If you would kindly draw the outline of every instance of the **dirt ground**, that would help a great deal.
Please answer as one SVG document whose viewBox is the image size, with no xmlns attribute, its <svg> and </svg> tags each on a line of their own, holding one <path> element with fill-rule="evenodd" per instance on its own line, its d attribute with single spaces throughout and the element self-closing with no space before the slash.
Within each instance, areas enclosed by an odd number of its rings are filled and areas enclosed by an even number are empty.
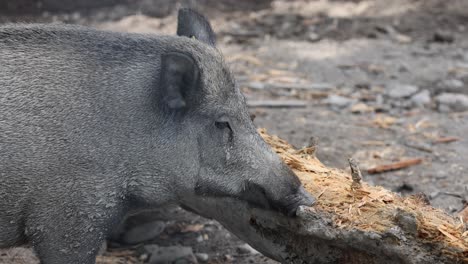
<svg viewBox="0 0 468 264">
<path fill-rule="evenodd" d="M 327 165 L 348 170 L 347 159 L 352 157 L 359 163 L 366 181 L 405 194 L 425 193 L 432 204 L 454 214 L 462 209 L 468 197 L 468 44 L 468 2 L 463 0 L 371 0 L 367 1 L 319 0 L 315 1 L 274 1 L 271 8 L 255 12 L 209 13 L 210 18 L 219 37 L 218 44 L 231 66 L 256 118 L 255 122 L 258 127 L 265 127 L 272 134 L 276 134 L 298 147 L 306 146 L 313 136 L 319 141 L 318 157 Z M 208 254 L 208 263 L 277 263 L 251 250 L 246 250 L 243 243 L 217 223 L 177 209 L 168 209 L 142 218 L 144 222 L 156 219 L 166 223 L 163 232 L 149 242 L 163 246 L 180 245 L 191 247 L 195 253 Z M 163 34 L 175 34 L 176 17 L 154 18 L 136 14 L 108 22 L 107 16 L 96 12 L 92 17 L 45 15 L 41 20 L 74 22 L 109 30 Z M 400 170 L 375 174 L 365 173 L 369 169 L 380 165 L 421 157 L 421 164 Z M 24 250 L 11 250 L 0 254 L 0 263 L 33 263 Z M 131 248 L 139 252 L 140 244 Z M 115 254 L 116 249 L 110 249 L 110 255 Z M 110 242 L 111 247 L 120 246 Z"/>
</svg>

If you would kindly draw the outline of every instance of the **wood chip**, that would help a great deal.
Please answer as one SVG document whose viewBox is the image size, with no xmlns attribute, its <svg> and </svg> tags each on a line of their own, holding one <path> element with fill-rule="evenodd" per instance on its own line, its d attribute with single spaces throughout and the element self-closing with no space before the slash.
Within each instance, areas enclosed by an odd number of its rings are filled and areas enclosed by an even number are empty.
<svg viewBox="0 0 468 264">
<path fill-rule="evenodd" d="M 387 129 L 393 125 L 398 121 L 396 118 L 389 116 L 378 115 L 372 122 L 374 122 L 372 123 L 379 127 L 385 129 Z"/>
<path fill-rule="evenodd" d="M 196 232 L 201 231 L 199 230 L 203 229 L 204 225 L 202 224 L 195 224 L 193 225 L 188 225 L 184 227 L 180 230 L 181 233 Z"/>
<path fill-rule="evenodd" d="M 443 234 L 449 238 L 453 241 L 458 241 L 459 239 L 448 232 L 444 226 L 439 226 L 437 229 Z"/>
<path fill-rule="evenodd" d="M 316 199 L 317 197 L 317 199 L 321 197 L 327 189 L 328 188 L 324 188 L 319 194 L 320 195 L 317 195 Z"/>
<path fill-rule="evenodd" d="M 357 103 L 352 106 L 350 110 L 351 110 L 352 113 L 363 113 L 374 112 L 375 110 L 375 108 L 371 106 L 369 106 L 363 103 Z"/>
<path fill-rule="evenodd" d="M 397 170 L 405 168 L 419 164 L 424 160 L 420 158 L 415 158 L 413 159 L 409 159 L 389 164 L 381 165 L 371 168 L 366 171 L 371 174 L 375 174 L 390 171 Z"/>
<path fill-rule="evenodd" d="M 463 223 L 468 223 L 468 206 L 466 207 L 459 213 L 459 217 L 460 217 Z"/>
</svg>

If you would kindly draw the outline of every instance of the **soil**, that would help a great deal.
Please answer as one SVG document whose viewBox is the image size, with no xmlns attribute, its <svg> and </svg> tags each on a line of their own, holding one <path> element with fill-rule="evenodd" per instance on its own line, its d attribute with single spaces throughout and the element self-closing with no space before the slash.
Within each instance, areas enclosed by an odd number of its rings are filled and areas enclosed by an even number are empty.
<svg viewBox="0 0 468 264">
<path fill-rule="evenodd" d="M 322 0 L 318 1 L 274 1 L 272 7 L 264 10 L 223 13 L 210 10 L 209 16 L 219 37 L 218 44 L 237 77 L 239 85 L 252 105 L 257 102 L 281 101 L 283 106 L 251 107 L 257 127 L 266 127 L 269 133 L 278 135 L 297 147 L 307 146 L 312 136 L 318 138 L 318 158 L 328 166 L 348 170 L 348 158 L 353 157 L 360 165 L 365 181 L 406 195 L 424 193 L 432 205 L 454 215 L 463 209 L 468 185 L 467 163 L 468 149 L 468 106 L 446 107 L 437 99 L 440 94 L 450 92 L 461 98 L 468 92 L 468 2 L 461 0 L 371 0 L 365 1 Z M 178 209 L 168 209 L 141 218 L 143 222 L 152 219 L 159 219 L 168 222 L 164 232 L 151 242 L 160 245 L 183 245 L 192 247 L 195 253 L 208 253 L 208 263 L 277 263 L 258 254 L 240 253 L 238 247 L 245 244 L 215 222 Z M 154 18 L 136 14 L 119 18 L 96 13 L 91 16 L 49 15 L 41 16 L 40 21 L 63 21 L 84 24 L 110 30 L 164 34 L 174 34 L 176 23 L 175 17 Z M 366 174 L 367 169 L 411 158 L 423 158 L 422 164 L 395 171 L 376 174 Z M 29 251 L 14 249 L 0 254 L 0 263 L 34 263 Z M 419 101 L 412 96 L 425 89 L 429 95 L 426 101 Z M 416 90 L 407 94 L 408 86 L 414 86 Z M 448 137 L 455 138 L 451 143 L 443 142 Z M 290 89 L 299 85 L 308 89 Z"/>
</svg>

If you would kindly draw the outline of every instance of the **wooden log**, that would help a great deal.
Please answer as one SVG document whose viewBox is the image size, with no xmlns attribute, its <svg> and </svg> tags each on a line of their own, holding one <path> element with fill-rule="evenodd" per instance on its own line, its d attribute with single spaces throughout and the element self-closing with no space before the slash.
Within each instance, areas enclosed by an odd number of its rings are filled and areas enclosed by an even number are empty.
<svg viewBox="0 0 468 264">
<path fill-rule="evenodd" d="M 278 214 L 253 208 L 243 202 L 227 198 L 223 200 L 208 198 L 204 199 L 203 208 L 212 210 L 204 216 L 214 217 L 235 234 L 265 255 L 284 263 L 344 263 L 348 264 L 359 263 L 391 264 L 468 263 L 468 235 L 467 226 L 461 218 L 456 218 L 430 206 L 418 196 L 403 197 L 377 186 L 371 186 L 362 181 L 360 189 L 353 188 L 353 178 L 343 171 L 326 167 L 315 157 L 293 149 L 288 143 L 261 130 L 261 135 L 297 174 L 307 190 L 317 197 L 317 204 L 311 208 L 299 208 L 296 218 L 288 218 Z"/>
</svg>

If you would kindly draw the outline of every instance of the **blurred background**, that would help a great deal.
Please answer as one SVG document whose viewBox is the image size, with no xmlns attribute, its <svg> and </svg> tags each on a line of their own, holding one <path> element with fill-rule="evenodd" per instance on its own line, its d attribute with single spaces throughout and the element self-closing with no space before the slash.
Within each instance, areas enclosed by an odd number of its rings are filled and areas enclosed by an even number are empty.
<svg viewBox="0 0 468 264">
<path fill-rule="evenodd" d="M 159 0 L 0 0 L 0 23 L 18 22 L 65 23 L 81 24 L 105 30 L 155 34 L 175 34 L 177 7 L 190 6 L 205 14 L 210 20 L 218 36 L 218 47 L 223 52 L 247 100 L 256 124 L 300 147 L 309 144 L 312 138 L 318 142 L 318 158 L 327 165 L 348 171 L 348 158 L 352 157 L 359 163 L 366 181 L 406 195 L 420 194 L 433 205 L 451 214 L 457 214 L 467 206 L 468 190 L 468 0 L 309 0 L 305 1 L 261 0 L 191 0 L 181 1 Z M 166 208 L 129 219 L 107 245 L 107 251 L 98 259 L 100 263 L 277 263 L 264 257 L 221 227 L 217 222 L 199 217 L 176 208 Z M 30 251 L 26 249 L 0 251 L 0 263 L 37 263 Z M 390 164 L 402 165 L 416 163 L 391 172 L 371 173 L 373 169 Z"/>
</svg>

